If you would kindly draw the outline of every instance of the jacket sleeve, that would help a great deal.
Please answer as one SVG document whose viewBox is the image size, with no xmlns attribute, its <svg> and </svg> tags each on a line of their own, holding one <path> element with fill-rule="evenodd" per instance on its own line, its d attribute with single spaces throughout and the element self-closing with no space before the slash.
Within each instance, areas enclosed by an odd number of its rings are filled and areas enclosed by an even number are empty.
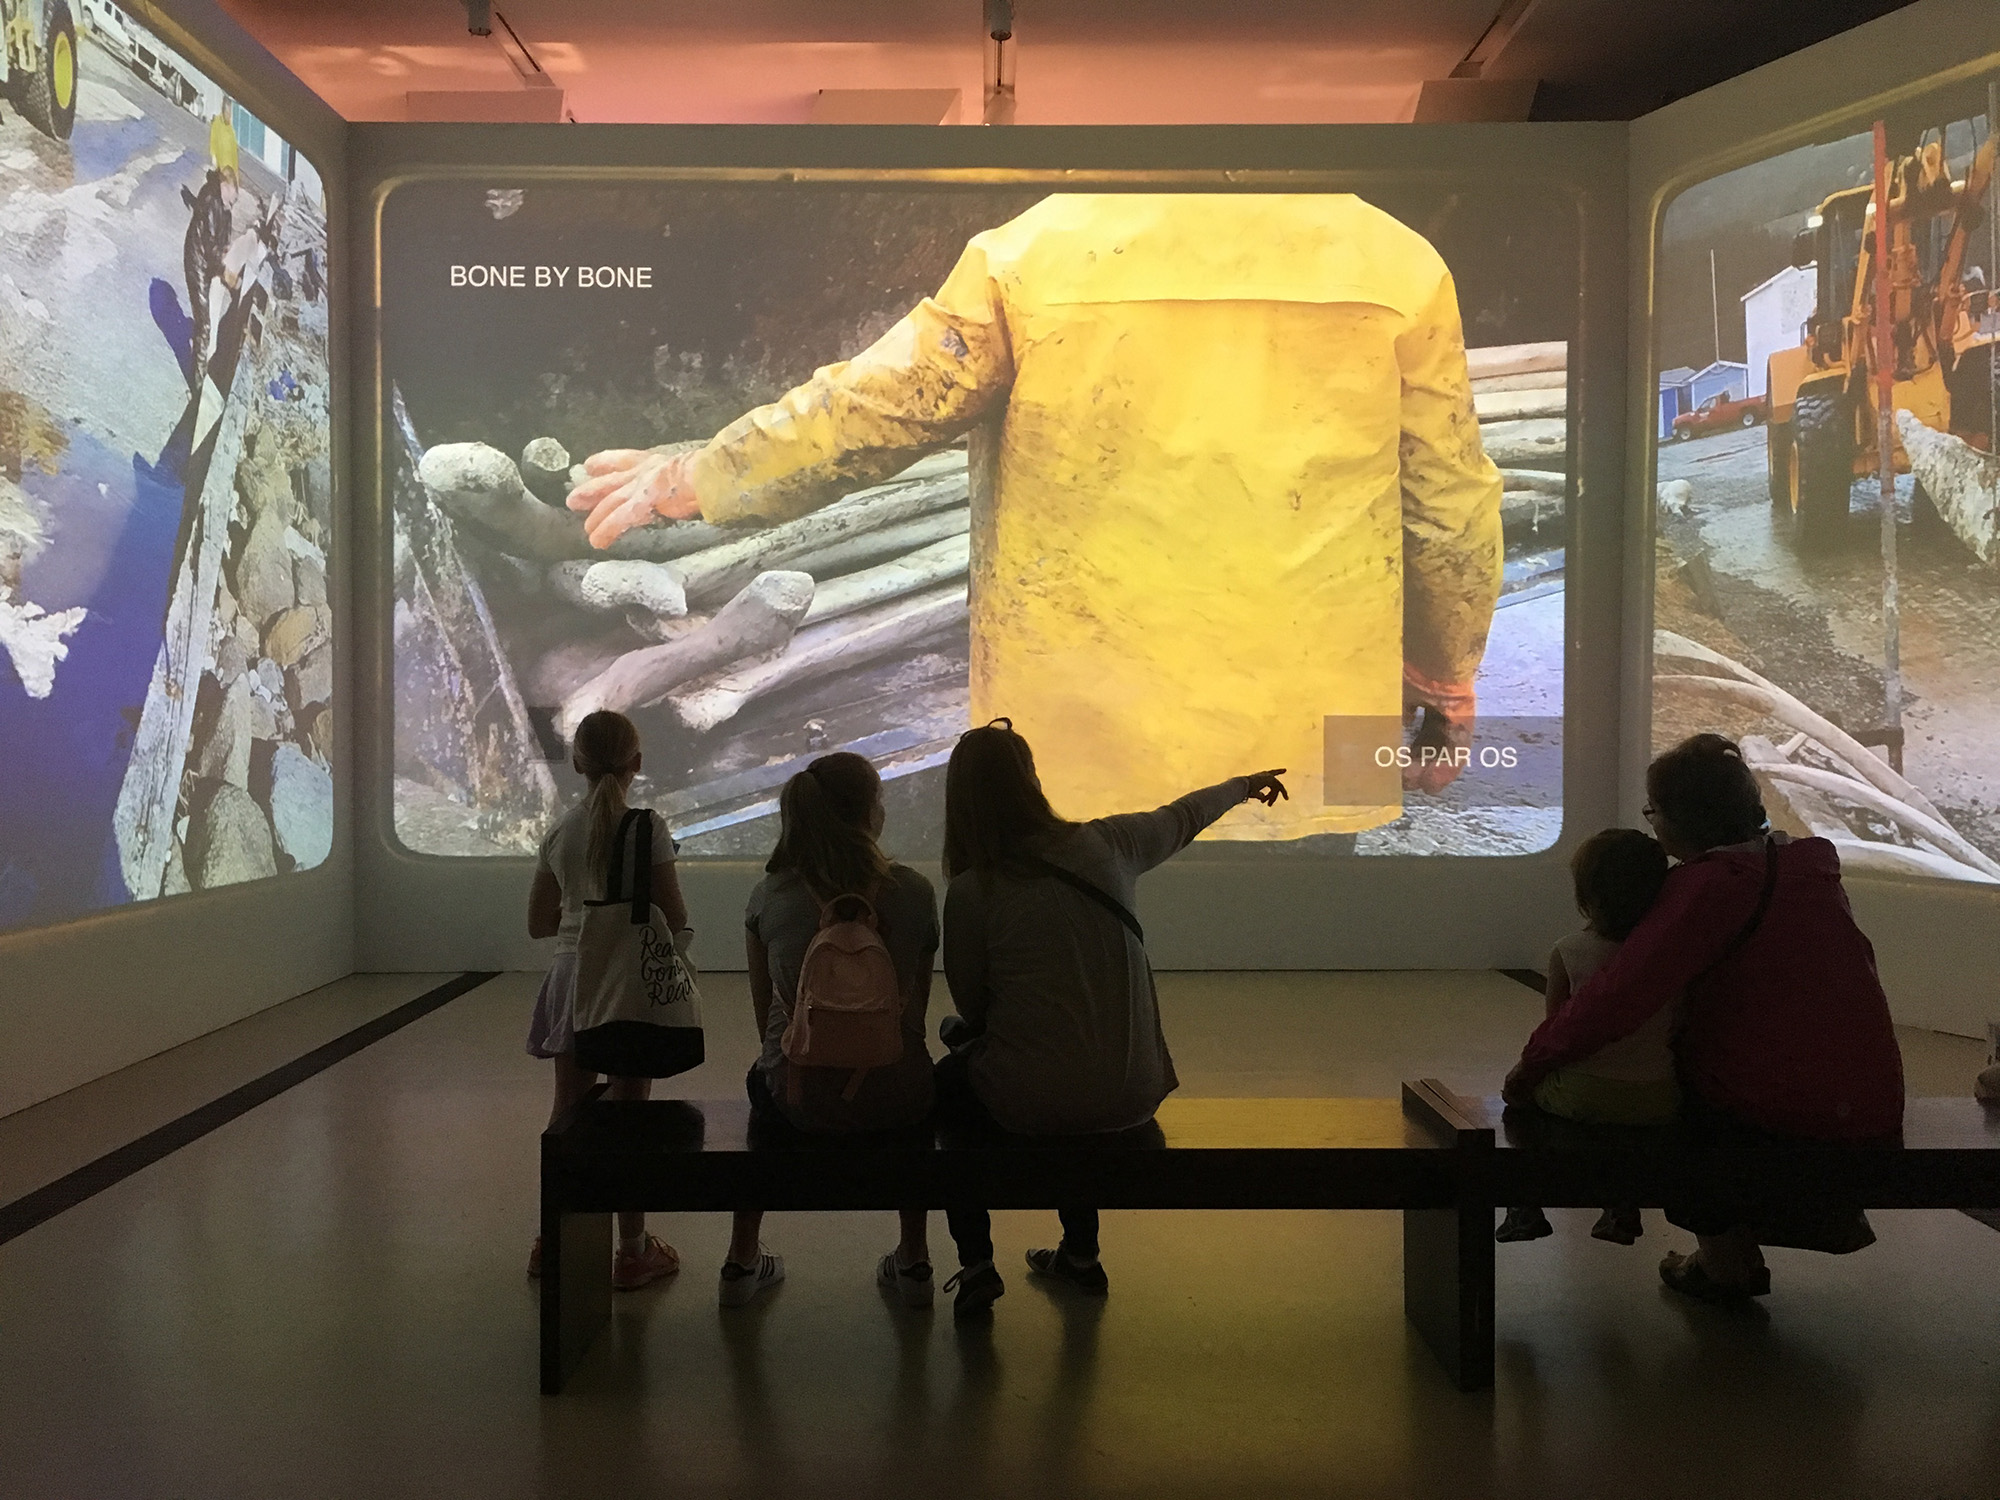
<svg viewBox="0 0 2000 1500">
<path fill-rule="evenodd" d="M 1248 785 L 1241 777 L 1187 794 L 1154 811 L 1113 816 L 1093 821 L 1120 861 L 1135 875 L 1152 869 L 1185 848 L 1201 832 L 1246 798 Z"/>
<path fill-rule="evenodd" d="M 1500 510 L 1503 481 L 1480 441 L 1454 284 L 1443 272 L 1431 302 L 1396 343 L 1402 383 L 1400 456 L 1404 554 L 1404 657 L 1407 664 L 1432 683 L 1470 684 L 1482 658 L 1500 583 L 1503 550 Z"/>
<path fill-rule="evenodd" d="M 718 434 L 699 452 L 691 468 L 703 518 L 712 522 L 781 521 L 804 515 L 856 489 L 884 480 L 970 429 L 1012 384 L 1013 364 L 1001 293 L 990 272 L 984 248 L 970 243 L 938 294 L 926 298 L 874 344 L 851 359 L 823 367 L 778 401 L 747 413 Z"/>
<path fill-rule="evenodd" d="M 1740 931 L 1754 905 L 1756 890 L 1740 889 L 1723 865 L 1697 863 L 1675 869 L 1652 909 L 1609 961 L 1573 992 L 1565 1005 L 1532 1033 L 1521 1059 L 1530 1084 L 1561 1067 L 1587 1059 L 1610 1043 L 1629 1035 L 1679 996 L 1717 958 Z"/>
</svg>

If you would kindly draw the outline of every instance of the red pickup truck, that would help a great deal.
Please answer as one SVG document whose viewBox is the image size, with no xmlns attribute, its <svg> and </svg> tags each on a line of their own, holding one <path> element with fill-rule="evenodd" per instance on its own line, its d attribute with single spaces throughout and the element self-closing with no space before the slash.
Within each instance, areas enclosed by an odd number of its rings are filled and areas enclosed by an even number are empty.
<svg viewBox="0 0 2000 1500">
<path fill-rule="evenodd" d="M 1677 416 L 1672 423 L 1673 438 L 1677 441 L 1731 427 L 1751 428 L 1766 420 L 1768 415 L 1766 397 L 1760 396 L 1737 399 L 1718 394 L 1711 397 L 1695 410 Z"/>
</svg>

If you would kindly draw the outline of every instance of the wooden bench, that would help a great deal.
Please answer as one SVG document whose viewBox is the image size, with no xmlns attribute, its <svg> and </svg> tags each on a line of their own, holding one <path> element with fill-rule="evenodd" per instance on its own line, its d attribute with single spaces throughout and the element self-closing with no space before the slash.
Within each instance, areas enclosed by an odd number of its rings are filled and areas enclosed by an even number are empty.
<svg viewBox="0 0 2000 1500">
<path fill-rule="evenodd" d="M 725 1211 L 744 1203 L 772 1210 L 891 1210 L 917 1202 L 1023 1209 L 1091 1201 L 1107 1209 L 1402 1209 L 1404 1217 L 1404 1313 L 1462 1391 L 1493 1383 L 1494 1211 L 1511 1203 L 1588 1208 L 1615 1202 L 1657 1207 L 1697 1180 L 1735 1180 L 1771 1199 L 1809 1201 L 1832 1188 L 1870 1208 L 2000 1209 L 2000 1113 L 1963 1098 L 1910 1100 L 1903 1147 L 1866 1151 L 1815 1146 L 1696 1149 L 1674 1131 L 1593 1132 L 1454 1095 L 1433 1079 L 1404 1084 L 1401 1099 L 1168 1099 L 1153 1127 L 1095 1141 L 954 1143 L 927 1137 L 890 1144 L 792 1138 L 779 1147 L 751 1140 L 747 1102 L 586 1102 L 542 1137 L 541 1390 L 557 1394 L 609 1318 L 613 1211 Z"/>
<path fill-rule="evenodd" d="M 1907 1101 L 1902 1147 L 1860 1149 L 1812 1144 L 1698 1149 L 1672 1128 L 1616 1130 L 1577 1127 L 1532 1111 L 1504 1110 L 1498 1098 L 1452 1101 L 1467 1118 L 1500 1123 L 1486 1186 L 1471 1191 L 1496 1207 L 1519 1203 L 1556 1207 L 1599 1207 L 1616 1202 L 1652 1207 L 1681 1196 L 1696 1182 L 1730 1182 L 1774 1204 L 1810 1204 L 1835 1194 L 1868 1208 L 1989 1209 L 2000 1207 L 2000 1113 L 1969 1098 L 1914 1098 Z"/>
<path fill-rule="evenodd" d="M 1493 1156 L 1494 1131 L 1465 1117 L 1443 1087 L 1429 1080 L 1404 1086 L 1401 1099 L 1169 1099 L 1152 1127 L 1095 1140 L 954 1142 L 931 1137 L 883 1143 L 793 1137 L 776 1147 L 752 1139 L 747 1102 L 588 1100 L 544 1134 L 542 1146 L 541 1389 L 557 1394 L 610 1317 L 613 1212 L 719 1212 L 750 1203 L 772 1211 L 891 1210 L 917 1203 L 1028 1210 L 1085 1201 L 1107 1209 L 1403 1209 L 1405 1314 L 1462 1389 L 1479 1389 L 1492 1383 L 1493 1242 L 1491 1205 L 1464 1199 L 1465 1185 L 1487 1180 L 1467 1159 Z"/>
</svg>

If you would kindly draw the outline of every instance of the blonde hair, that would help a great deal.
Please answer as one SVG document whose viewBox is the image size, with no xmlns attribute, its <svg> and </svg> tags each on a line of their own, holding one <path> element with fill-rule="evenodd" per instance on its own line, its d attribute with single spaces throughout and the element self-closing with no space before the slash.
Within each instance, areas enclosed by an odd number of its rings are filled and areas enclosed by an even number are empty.
<svg viewBox="0 0 2000 1500">
<path fill-rule="evenodd" d="M 589 869 L 600 872 L 627 806 L 624 774 L 640 753 L 640 738 L 633 723 L 620 713 L 598 710 L 586 716 L 577 727 L 573 742 L 573 766 L 590 782 L 585 799 L 588 825 L 587 862 Z"/>
</svg>

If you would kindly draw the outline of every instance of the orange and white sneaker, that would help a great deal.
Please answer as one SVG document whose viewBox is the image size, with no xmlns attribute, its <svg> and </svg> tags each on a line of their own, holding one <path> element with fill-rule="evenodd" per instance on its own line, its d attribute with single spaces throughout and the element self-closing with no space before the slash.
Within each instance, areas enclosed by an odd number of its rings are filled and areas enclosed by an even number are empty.
<svg viewBox="0 0 2000 1500">
<path fill-rule="evenodd" d="M 678 1254 L 673 1248 L 650 1233 L 643 1236 L 641 1249 L 636 1253 L 618 1252 L 614 1264 L 612 1283 L 614 1290 L 623 1291 L 635 1290 L 676 1273 L 680 1264 Z"/>
</svg>

